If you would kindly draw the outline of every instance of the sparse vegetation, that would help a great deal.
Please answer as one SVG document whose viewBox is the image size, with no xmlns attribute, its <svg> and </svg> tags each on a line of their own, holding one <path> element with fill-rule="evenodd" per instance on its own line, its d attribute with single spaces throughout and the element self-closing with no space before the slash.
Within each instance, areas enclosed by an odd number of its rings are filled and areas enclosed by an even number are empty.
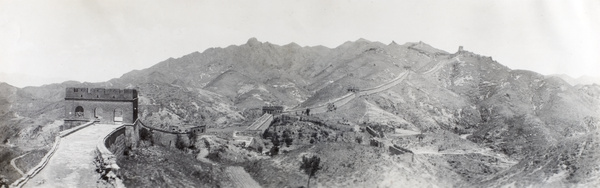
<svg viewBox="0 0 600 188">
<path fill-rule="evenodd" d="M 222 182 L 230 181 L 223 174 L 223 167 L 216 166 L 196 160 L 194 157 L 179 150 L 170 149 L 162 147 L 153 146 L 145 148 L 139 148 L 131 151 L 136 154 L 131 157 L 125 157 L 117 161 L 121 168 L 121 173 L 125 186 L 132 187 L 220 187 Z"/>
<path fill-rule="evenodd" d="M 300 170 L 304 172 L 308 177 L 307 187 L 310 187 L 310 179 L 314 177 L 318 171 L 322 168 L 320 164 L 320 159 L 318 156 L 306 157 L 308 156 L 303 156 L 302 159 Z"/>
<path fill-rule="evenodd" d="M 23 151 L 18 148 L 36 148 L 52 144 L 61 123 L 51 123 L 65 114 L 62 93 L 65 87 L 134 87 L 140 91 L 139 117 L 146 123 L 162 128 L 187 124 L 208 125 L 219 128 L 243 129 L 262 113 L 259 107 L 276 104 L 298 109 L 298 113 L 279 119 L 260 137 L 253 138 L 258 144 L 245 148 L 244 144 L 231 144 L 231 132 L 222 132 L 200 138 L 182 135 L 177 137 L 173 149 L 159 147 L 163 135 L 144 129 L 140 130 L 140 147 L 118 162 L 123 166 L 125 183 L 132 187 L 166 186 L 185 187 L 226 187 L 223 170 L 228 165 L 241 165 L 264 187 L 296 187 L 305 185 L 306 178 L 298 169 L 300 157 L 306 155 L 318 156 L 322 166 L 317 180 L 307 172 L 307 176 L 325 187 L 388 187 L 398 182 L 406 183 L 407 187 L 471 186 L 500 187 L 513 184 L 518 187 L 536 186 L 543 187 L 551 180 L 566 186 L 582 184 L 593 187 L 598 178 L 598 164 L 599 86 L 571 86 L 559 80 L 528 71 L 512 70 L 487 57 L 464 51 L 453 55 L 423 43 L 385 45 L 373 42 L 350 42 L 333 49 L 322 47 L 279 46 L 252 40 L 245 45 L 205 51 L 167 60 L 147 69 L 129 72 L 120 78 L 101 83 L 83 83 L 69 82 L 38 87 L 19 88 L 0 84 L 0 139 L 2 143 L 0 173 L 12 181 L 18 177 L 7 163 Z M 415 152 L 411 154 L 390 155 L 385 147 L 389 142 Z M 341 106 L 332 102 L 347 94 L 350 85 L 356 89 L 354 98 Z M 383 84 L 391 87 L 367 94 L 363 92 Z M 409 75 L 396 82 L 389 82 L 408 70 Z M 368 126 L 374 129 L 371 134 L 363 130 Z M 426 175 L 406 180 L 414 174 Z M 265 149 L 272 157 L 261 154 Z M 401 135 L 413 132 L 421 134 Z M 324 108 L 309 109 L 316 106 Z"/>
<path fill-rule="evenodd" d="M 1 148 L 0 153 L 0 176 L 2 176 L 3 180 L 9 183 L 19 178 L 20 178 L 20 174 L 10 165 L 10 160 L 19 155 L 16 154 L 18 154 L 16 150 L 9 148 Z"/>
</svg>

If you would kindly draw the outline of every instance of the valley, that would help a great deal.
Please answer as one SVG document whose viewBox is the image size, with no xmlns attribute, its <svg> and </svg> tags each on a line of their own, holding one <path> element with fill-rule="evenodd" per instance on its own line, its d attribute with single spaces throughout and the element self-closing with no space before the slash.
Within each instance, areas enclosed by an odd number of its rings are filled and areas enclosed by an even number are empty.
<svg viewBox="0 0 600 188">
<path fill-rule="evenodd" d="M 133 71 L 105 82 L 93 83 L 66 82 L 36 87 L 17 88 L 4 83 L 0 84 L 0 155 L 2 159 L 0 174 L 12 182 L 20 175 L 9 162 L 14 158 L 18 167 L 21 159 L 34 160 L 41 156 L 28 154 L 48 150 L 63 123 L 65 108 L 63 91 L 65 87 L 129 88 L 139 90 L 139 118 L 147 126 L 162 130 L 193 125 L 206 126 L 206 132 L 185 142 L 181 147 L 165 147 L 158 144 L 161 140 L 145 140 L 124 159 L 117 161 L 122 167 L 121 177 L 125 186 L 133 187 L 162 186 L 188 187 L 192 186 L 221 187 L 307 187 L 308 176 L 300 170 L 302 156 L 319 156 L 322 168 L 310 182 L 311 187 L 600 187 L 600 93 L 597 85 L 572 85 L 559 78 L 524 70 L 512 70 L 489 57 L 460 49 L 454 53 L 445 52 L 422 42 L 402 44 L 373 42 L 363 39 L 345 43 L 335 48 L 327 48 L 322 46 L 302 47 L 294 43 L 281 46 L 251 38 L 243 45 L 209 49 L 177 58 L 170 58 L 146 69 Z M 285 110 L 274 114 L 261 134 L 246 134 L 249 126 L 265 113 L 264 107 L 280 106 Z"/>
</svg>

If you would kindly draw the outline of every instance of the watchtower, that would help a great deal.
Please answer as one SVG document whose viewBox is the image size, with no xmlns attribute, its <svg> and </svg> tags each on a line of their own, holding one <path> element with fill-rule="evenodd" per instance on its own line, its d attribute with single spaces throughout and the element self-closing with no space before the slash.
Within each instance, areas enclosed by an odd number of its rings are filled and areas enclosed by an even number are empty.
<svg viewBox="0 0 600 188">
<path fill-rule="evenodd" d="M 138 94 L 136 89 L 116 89 L 94 88 L 68 88 L 66 88 L 65 97 L 65 128 L 76 126 L 91 120 L 95 120 L 101 123 L 111 124 L 120 123 L 132 123 L 137 119 L 138 113 Z"/>
<path fill-rule="evenodd" d="M 356 93 L 360 91 L 361 90 L 357 87 L 353 86 L 349 86 L 347 89 L 348 92 L 351 92 Z"/>
<path fill-rule="evenodd" d="M 263 114 L 268 113 L 268 114 L 272 114 L 274 115 L 282 113 L 284 108 L 283 106 L 263 106 L 262 108 Z"/>
</svg>

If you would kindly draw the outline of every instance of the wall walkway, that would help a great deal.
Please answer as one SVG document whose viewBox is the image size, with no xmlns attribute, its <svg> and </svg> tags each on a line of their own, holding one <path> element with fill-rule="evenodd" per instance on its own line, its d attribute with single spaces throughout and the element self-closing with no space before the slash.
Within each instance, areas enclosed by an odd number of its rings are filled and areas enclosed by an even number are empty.
<svg viewBox="0 0 600 188">
<path fill-rule="evenodd" d="M 338 108 L 346 104 L 357 97 L 369 95 L 381 92 L 387 90 L 403 81 L 409 73 L 408 71 L 400 74 L 395 78 L 381 85 L 371 88 L 364 89 L 360 91 L 355 93 L 351 92 L 341 97 L 335 99 L 330 102 L 313 106 L 308 108 L 309 109 L 311 114 L 323 113 L 327 111 L 328 104 L 331 103 Z M 295 113 L 307 110 L 307 108 L 295 108 L 297 109 L 292 109 L 284 111 L 284 113 Z"/>
<path fill-rule="evenodd" d="M 269 127 L 273 120 L 273 115 L 266 113 L 264 115 L 260 117 L 251 124 L 247 129 L 253 131 L 261 131 L 263 132 Z"/>
<path fill-rule="evenodd" d="M 60 143 L 55 151 L 51 151 L 53 154 L 46 163 L 45 168 L 43 168 L 22 187 L 86 187 L 95 186 L 100 175 L 95 171 L 96 167 L 93 163 L 96 156 L 95 151 L 98 140 L 103 138 L 108 134 L 121 125 L 99 124 L 92 124 L 75 132 L 71 132 L 60 139 Z"/>
</svg>

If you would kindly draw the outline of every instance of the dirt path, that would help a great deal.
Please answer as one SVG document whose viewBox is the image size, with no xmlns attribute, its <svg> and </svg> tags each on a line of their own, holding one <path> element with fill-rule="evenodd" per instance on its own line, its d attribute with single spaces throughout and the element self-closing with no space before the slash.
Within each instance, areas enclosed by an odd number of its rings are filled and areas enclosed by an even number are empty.
<svg viewBox="0 0 600 188">
<path fill-rule="evenodd" d="M 120 125 L 94 124 L 71 134 L 61 139 L 61 141 L 56 151 L 47 164 L 40 172 L 26 183 L 23 187 L 95 187 L 97 179 L 101 176 L 95 171 L 96 167 L 93 162 L 95 157 L 96 145 L 98 141 Z"/>
<path fill-rule="evenodd" d="M 232 185 L 231 184 L 232 188 L 259 188 L 261 187 L 242 167 L 236 166 L 230 166 L 225 169 L 225 172 L 228 177 L 231 181 Z"/>
<path fill-rule="evenodd" d="M 20 174 L 22 175 L 20 176 L 24 176 L 25 175 L 23 171 L 16 166 L 15 161 L 20 158 L 24 157 L 26 155 L 30 153 L 28 152 L 20 156 L 13 158 L 10 162 L 11 166 Z"/>
</svg>

